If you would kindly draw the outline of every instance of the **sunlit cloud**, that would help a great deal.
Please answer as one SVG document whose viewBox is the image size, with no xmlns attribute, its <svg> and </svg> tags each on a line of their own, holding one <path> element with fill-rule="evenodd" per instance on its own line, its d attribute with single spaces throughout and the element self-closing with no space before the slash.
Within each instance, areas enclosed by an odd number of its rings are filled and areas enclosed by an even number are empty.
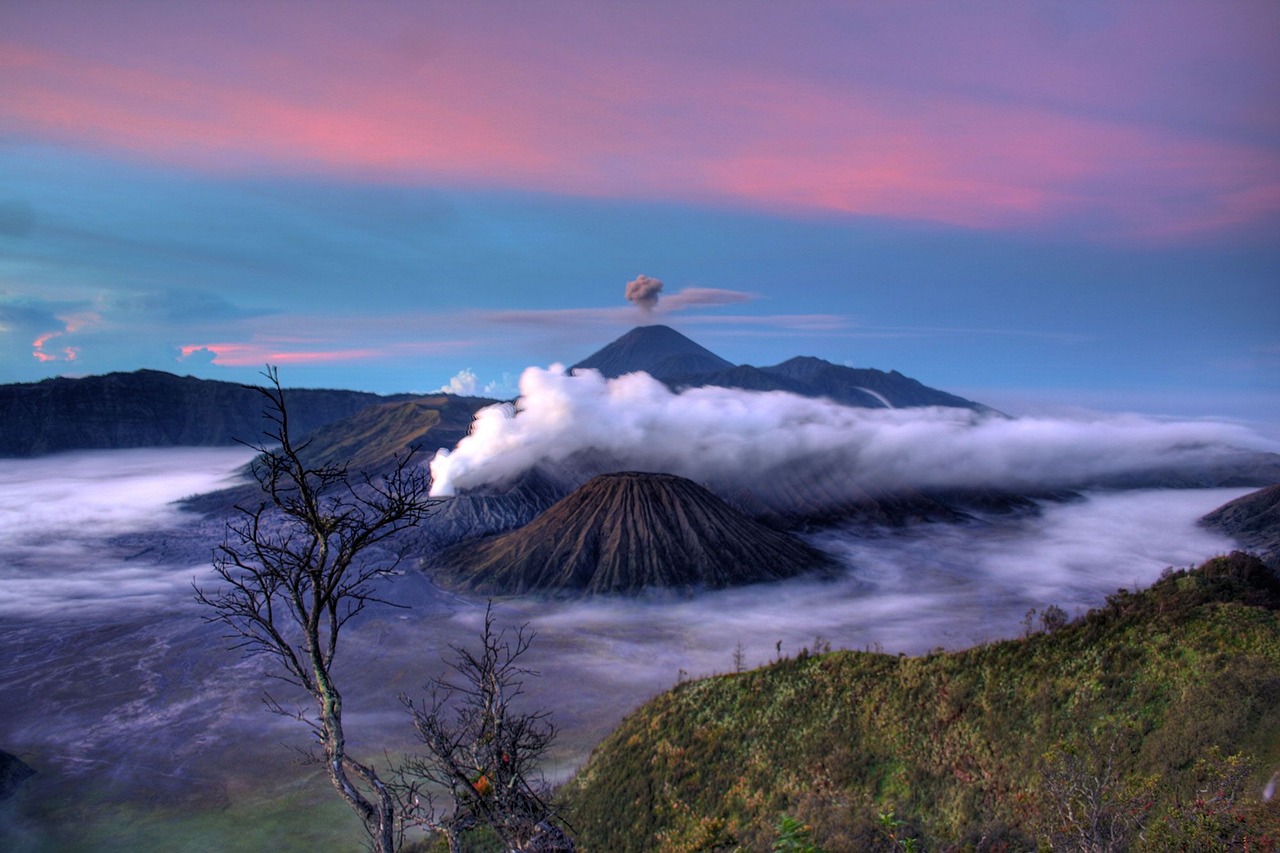
<svg viewBox="0 0 1280 853">
<path fill-rule="evenodd" d="M 259 366 L 265 364 L 307 364 L 365 360 L 381 355 L 380 351 L 372 349 L 312 350 L 288 351 L 264 345 L 254 344 L 209 343 L 182 346 L 180 360 L 199 354 L 212 353 L 211 363 L 222 366 Z"/>
<path fill-rule="evenodd" d="M 50 342 L 72 335 L 88 326 L 101 322 L 101 317 L 91 312 L 82 313 L 56 317 L 64 324 L 61 329 L 43 332 L 32 341 L 32 356 L 41 363 L 56 362 L 75 362 L 79 354 L 81 348 L 68 344 L 49 348 Z"/>
<path fill-rule="evenodd" d="M 52 339 L 61 336 L 64 332 L 49 332 L 37 337 L 32 343 L 33 349 L 32 355 L 37 361 L 44 362 L 65 361 L 69 362 L 75 360 L 79 352 L 78 348 L 70 346 L 51 352 L 44 349 L 45 345 Z"/>
<path fill-rule="evenodd" d="M 1195 133 L 1144 113 L 1145 101 L 1124 102 L 1108 90 L 1138 74 L 1142 64 L 1099 51 L 1078 61 L 1034 42 L 1035 27 L 1021 20 L 995 23 L 1013 46 L 1001 46 L 985 65 L 944 66 L 953 56 L 921 64 L 908 87 L 876 71 L 901 63 L 876 45 L 866 44 L 867 66 L 844 78 L 766 62 L 752 68 L 722 56 L 639 53 L 624 63 L 606 62 L 581 31 L 575 41 L 544 20 L 519 37 L 493 33 L 480 14 L 453 19 L 448 38 L 427 57 L 382 45 L 364 30 L 343 31 L 342 16 L 309 22 L 303 38 L 337 42 L 369 63 L 325 63 L 297 49 L 267 72 L 248 47 L 207 48 L 228 67 L 253 69 L 242 77 L 167 65 L 163 61 L 79 56 L 72 46 L 36 46 L 11 41 L 0 47 L 0 66 L 7 92 L 0 117 L 24 134 L 113 149 L 218 172 L 275 170 L 527 189 L 603 197 L 688 201 L 803 214 L 830 213 L 943 223 L 978 229 L 1066 229 L 1093 240 L 1164 240 L 1258 225 L 1280 215 L 1280 152 L 1245 135 Z M 1202 46 L 1191 37 L 1162 31 L 1150 47 L 1130 42 L 1131 16 L 1118 15 L 1095 37 L 1139 51 Z M 951 44 L 989 35 L 955 16 Z M 915 21 L 923 45 L 939 38 L 929 21 Z M 1000 79 L 1019 66 L 1036 84 Z M 1052 84 L 1057 75 L 1081 82 L 1084 89 Z"/>
<path fill-rule="evenodd" d="M 442 386 L 428 393 L 440 393 L 461 396 L 480 396 L 498 399 L 506 399 L 516 396 L 518 392 L 516 378 L 509 373 L 503 373 L 500 379 L 484 382 L 471 368 L 463 368 Z"/>
<path fill-rule="evenodd" d="M 465 396 L 475 396 L 478 380 L 475 372 L 468 368 L 464 368 L 456 374 L 443 386 L 436 390 L 440 393 L 444 393 Z"/>
</svg>

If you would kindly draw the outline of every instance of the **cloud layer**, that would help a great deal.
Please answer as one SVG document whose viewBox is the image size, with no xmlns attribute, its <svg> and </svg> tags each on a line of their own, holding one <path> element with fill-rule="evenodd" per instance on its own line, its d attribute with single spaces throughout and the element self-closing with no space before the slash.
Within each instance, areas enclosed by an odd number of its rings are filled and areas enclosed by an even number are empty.
<svg viewBox="0 0 1280 853">
<path fill-rule="evenodd" d="M 606 380 L 593 370 L 572 374 L 557 366 L 526 369 L 520 381 L 521 396 L 515 407 L 492 407 L 478 412 L 470 433 L 454 450 L 438 453 L 431 466 L 437 496 L 505 481 L 541 463 L 579 464 L 590 455 L 596 467 L 675 473 L 709 485 L 726 495 L 745 490 L 767 500 L 772 492 L 819 486 L 833 499 L 886 490 L 968 487 L 1025 488 L 1071 486 L 1133 471 L 1203 466 L 1245 450 L 1278 450 L 1276 445 L 1236 425 L 1201 421 L 1161 421 L 1133 416 L 1091 420 L 1005 417 L 952 408 L 858 409 L 780 392 L 760 393 L 713 387 L 692 389 L 676 394 L 643 372 Z"/>
</svg>

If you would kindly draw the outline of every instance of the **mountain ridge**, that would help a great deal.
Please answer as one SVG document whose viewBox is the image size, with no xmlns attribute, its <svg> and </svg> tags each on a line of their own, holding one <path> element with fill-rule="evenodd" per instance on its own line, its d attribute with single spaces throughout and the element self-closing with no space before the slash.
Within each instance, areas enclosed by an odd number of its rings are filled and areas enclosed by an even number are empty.
<svg viewBox="0 0 1280 853">
<path fill-rule="evenodd" d="M 642 370 L 676 391 L 694 387 L 713 386 L 755 391 L 785 391 L 803 396 L 827 398 L 843 405 L 862 408 L 941 406 L 967 408 L 982 412 L 996 411 L 985 405 L 931 387 L 895 371 L 886 372 L 871 368 L 851 368 L 811 356 L 797 356 L 773 366 L 735 365 L 668 326 L 656 324 L 636 327 L 569 369 L 598 369 L 607 379 Z"/>
<path fill-rule="evenodd" d="M 0 386 L 0 457 L 26 457 L 68 450 L 187 446 L 222 446 L 257 440 L 263 431 L 263 398 L 254 388 L 240 384 L 145 369 L 79 378 L 57 377 L 35 382 Z M 380 396 L 372 393 L 334 389 L 286 389 L 291 421 L 299 436 L 354 414 L 373 404 L 409 399 L 414 395 Z"/>
<path fill-rule="evenodd" d="M 1274 485 L 1248 494 L 1229 502 L 1205 515 L 1199 522 L 1203 525 L 1229 535 L 1244 547 L 1257 552 L 1272 568 L 1280 568 L 1280 485 Z"/>
</svg>

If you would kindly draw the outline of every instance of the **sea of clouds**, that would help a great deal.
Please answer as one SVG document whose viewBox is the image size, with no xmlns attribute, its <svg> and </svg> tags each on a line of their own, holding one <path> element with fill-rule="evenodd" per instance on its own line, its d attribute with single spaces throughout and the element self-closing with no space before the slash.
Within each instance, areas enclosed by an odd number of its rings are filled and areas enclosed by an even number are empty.
<svg viewBox="0 0 1280 853">
<path fill-rule="evenodd" d="M 176 592 L 189 597 L 193 573 L 207 573 L 208 567 L 172 566 L 107 546 L 108 540 L 117 535 L 146 531 L 160 531 L 191 521 L 174 502 L 182 498 L 226 487 L 240 480 L 240 470 L 253 456 L 252 450 L 237 447 L 123 450 L 68 452 L 33 459 L 0 459 L 0 599 L 0 617 L 77 616 L 171 603 Z"/>
</svg>

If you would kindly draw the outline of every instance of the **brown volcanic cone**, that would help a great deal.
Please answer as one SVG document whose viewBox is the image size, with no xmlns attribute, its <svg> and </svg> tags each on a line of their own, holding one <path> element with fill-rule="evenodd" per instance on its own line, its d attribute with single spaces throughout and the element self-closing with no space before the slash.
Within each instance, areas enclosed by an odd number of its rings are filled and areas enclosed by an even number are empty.
<svg viewBox="0 0 1280 853">
<path fill-rule="evenodd" d="M 646 588 L 723 587 L 785 578 L 829 564 L 826 556 L 795 538 L 746 517 L 700 485 L 674 475 L 631 472 L 597 476 L 519 530 L 449 549 L 437 562 L 443 579 L 475 590 L 508 594 L 533 592 L 630 593 Z"/>
</svg>

